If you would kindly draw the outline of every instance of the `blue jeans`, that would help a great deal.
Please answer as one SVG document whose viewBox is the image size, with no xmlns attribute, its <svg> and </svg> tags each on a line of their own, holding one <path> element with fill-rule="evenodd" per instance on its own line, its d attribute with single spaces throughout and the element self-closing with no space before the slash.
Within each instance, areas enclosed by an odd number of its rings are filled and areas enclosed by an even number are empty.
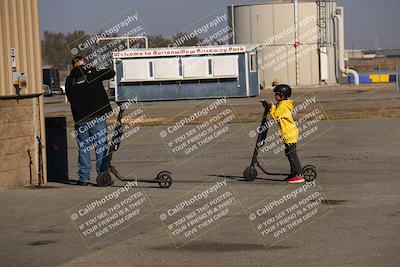
<svg viewBox="0 0 400 267">
<path fill-rule="evenodd" d="M 84 182 L 88 182 L 90 180 L 91 164 L 91 151 L 94 150 L 96 154 L 96 168 L 97 174 L 106 170 L 107 166 L 107 151 L 108 147 L 107 136 L 107 126 L 105 120 L 99 121 L 92 120 L 88 121 L 80 122 L 75 125 L 76 134 L 79 150 L 79 157 L 78 162 L 79 168 L 78 173 L 80 181 Z"/>
</svg>

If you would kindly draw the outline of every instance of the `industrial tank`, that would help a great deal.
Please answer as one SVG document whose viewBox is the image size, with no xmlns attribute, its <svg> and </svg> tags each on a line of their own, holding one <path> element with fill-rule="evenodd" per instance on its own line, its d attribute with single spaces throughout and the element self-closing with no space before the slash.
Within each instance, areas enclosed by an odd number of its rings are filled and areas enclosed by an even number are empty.
<svg viewBox="0 0 400 267">
<path fill-rule="evenodd" d="M 231 42 L 235 44 L 250 43 L 260 44 L 258 61 L 261 86 L 270 87 L 277 83 L 284 83 L 301 86 L 325 84 L 333 84 L 337 82 L 337 77 L 334 16 L 337 5 L 335 1 L 289 1 L 282 0 L 256 4 L 234 5 L 228 7 L 232 37 Z"/>
</svg>

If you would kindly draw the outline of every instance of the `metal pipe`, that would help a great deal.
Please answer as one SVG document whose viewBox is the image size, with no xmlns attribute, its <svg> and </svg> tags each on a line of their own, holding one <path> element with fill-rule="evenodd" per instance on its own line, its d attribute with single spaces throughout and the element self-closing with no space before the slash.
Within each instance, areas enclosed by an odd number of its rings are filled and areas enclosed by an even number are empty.
<svg viewBox="0 0 400 267">
<path fill-rule="evenodd" d="M 233 3 L 231 6 L 231 16 L 232 30 L 231 28 L 232 32 L 232 44 L 236 44 L 235 26 L 235 6 Z"/>
<path fill-rule="evenodd" d="M 339 81 L 339 77 L 338 72 L 339 74 L 338 59 L 337 61 L 338 55 L 338 50 L 337 33 L 337 26 L 334 20 L 332 24 L 333 30 L 332 29 L 333 36 L 332 34 L 333 39 L 332 40 L 334 55 L 335 75 L 336 81 Z M 333 15 L 332 16 L 333 20 L 335 19 Z"/>
<path fill-rule="evenodd" d="M 38 102 L 38 98 L 34 97 L 33 99 L 32 97 L 32 108 L 33 108 L 32 112 L 33 118 L 32 116 L 33 130 L 34 150 L 33 148 L 34 154 L 34 165 L 35 163 L 34 169 L 35 173 L 34 177 L 39 177 L 40 164 L 39 157 L 39 153 L 41 153 L 41 152 L 38 145 L 39 143 L 37 139 L 39 135 L 39 126 L 38 128 L 39 122 L 39 116 L 38 107 L 39 103 Z M 38 179 L 37 183 L 39 186 L 40 182 L 39 179 Z"/>
<path fill-rule="evenodd" d="M 400 68 L 396 67 L 396 89 L 398 93 L 399 91 L 399 69 Z"/>
<path fill-rule="evenodd" d="M 44 104 L 44 97 L 45 96 L 41 95 L 37 98 L 39 98 L 39 112 L 40 132 L 40 136 L 42 145 L 41 149 L 42 149 L 41 153 L 42 157 L 42 167 L 43 173 L 42 171 L 43 178 L 43 182 L 47 184 L 47 162 L 46 143 L 46 130 L 45 123 Z"/>
<path fill-rule="evenodd" d="M 355 85 L 359 85 L 359 75 L 355 70 L 348 68 L 345 67 L 344 54 L 344 29 L 343 14 L 344 10 L 343 7 L 338 7 L 336 8 L 340 10 L 340 14 L 337 13 L 333 16 L 336 18 L 337 22 L 338 39 L 339 61 L 339 70 L 343 73 L 347 75 L 351 75 L 350 74 L 354 76 L 355 84 Z"/>
<path fill-rule="evenodd" d="M 127 47 L 129 50 L 129 40 L 145 39 L 145 48 L 148 48 L 148 37 L 146 36 L 123 36 L 121 37 L 107 37 L 97 38 L 96 43 L 99 43 L 100 41 L 107 40 L 119 40 L 119 39 L 123 40 L 127 40 Z"/>
<path fill-rule="evenodd" d="M 29 167 L 30 179 L 29 186 L 30 186 L 34 185 L 32 183 L 32 163 L 33 165 L 32 157 L 30 153 L 30 152 L 29 148 L 27 151 L 29 160 Z"/>
<path fill-rule="evenodd" d="M 296 74 L 296 85 L 299 85 L 300 81 L 299 68 L 300 68 L 299 64 L 298 53 L 299 35 L 299 17 L 298 4 L 298 0 L 294 0 L 294 12 L 295 30 L 295 45 L 294 43 L 295 51 L 295 56 Z"/>
</svg>

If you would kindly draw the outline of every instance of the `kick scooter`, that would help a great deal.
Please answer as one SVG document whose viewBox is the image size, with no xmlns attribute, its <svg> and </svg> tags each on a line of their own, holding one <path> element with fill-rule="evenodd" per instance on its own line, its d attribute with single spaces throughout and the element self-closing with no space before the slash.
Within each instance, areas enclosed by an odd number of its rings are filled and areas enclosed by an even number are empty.
<svg viewBox="0 0 400 267">
<path fill-rule="evenodd" d="M 118 103 L 120 109 L 118 114 L 117 121 L 114 128 L 114 135 L 110 147 L 108 148 L 107 159 L 107 166 L 106 170 L 98 175 L 96 179 L 97 185 L 103 187 L 107 186 L 111 186 L 113 183 L 111 175 L 112 174 L 119 180 L 125 182 L 134 181 L 139 182 L 150 183 L 154 183 L 158 184 L 160 188 L 169 188 L 172 184 L 172 180 L 171 173 L 167 171 L 162 171 L 157 174 L 156 178 L 151 180 L 141 179 L 132 179 L 123 177 L 111 163 L 113 153 L 119 149 L 122 139 L 123 131 L 124 127 L 122 121 L 123 114 L 125 109 Z"/>
<path fill-rule="evenodd" d="M 257 139 L 253 154 L 252 159 L 250 166 L 245 169 L 243 176 L 246 181 L 254 181 L 257 177 L 257 166 L 264 174 L 268 175 L 287 176 L 291 174 L 285 173 L 276 173 L 268 172 L 262 165 L 258 159 L 258 155 L 259 149 L 265 145 L 265 141 L 267 137 L 269 126 L 267 122 L 268 115 L 270 108 L 264 99 L 261 102 L 264 108 L 263 118 L 262 119 L 259 133 Z M 317 174 L 316 167 L 312 165 L 307 165 L 302 168 L 303 177 L 306 182 L 311 182 L 317 178 Z"/>
</svg>

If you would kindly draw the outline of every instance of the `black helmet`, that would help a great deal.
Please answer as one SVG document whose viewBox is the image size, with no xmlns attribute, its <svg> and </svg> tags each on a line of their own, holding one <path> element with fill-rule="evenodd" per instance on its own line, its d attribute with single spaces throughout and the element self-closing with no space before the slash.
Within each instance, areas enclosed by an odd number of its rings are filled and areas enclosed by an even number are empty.
<svg viewBox="0 0 400 267">
<path fill-rule="evenodd" d="M 292 90 L 290 86 L 285 84 L 280 84 L 276 86 L 273 91 L 274 93 L 280 96 L 284 99 L 291 97 Z"/>
</svg>

